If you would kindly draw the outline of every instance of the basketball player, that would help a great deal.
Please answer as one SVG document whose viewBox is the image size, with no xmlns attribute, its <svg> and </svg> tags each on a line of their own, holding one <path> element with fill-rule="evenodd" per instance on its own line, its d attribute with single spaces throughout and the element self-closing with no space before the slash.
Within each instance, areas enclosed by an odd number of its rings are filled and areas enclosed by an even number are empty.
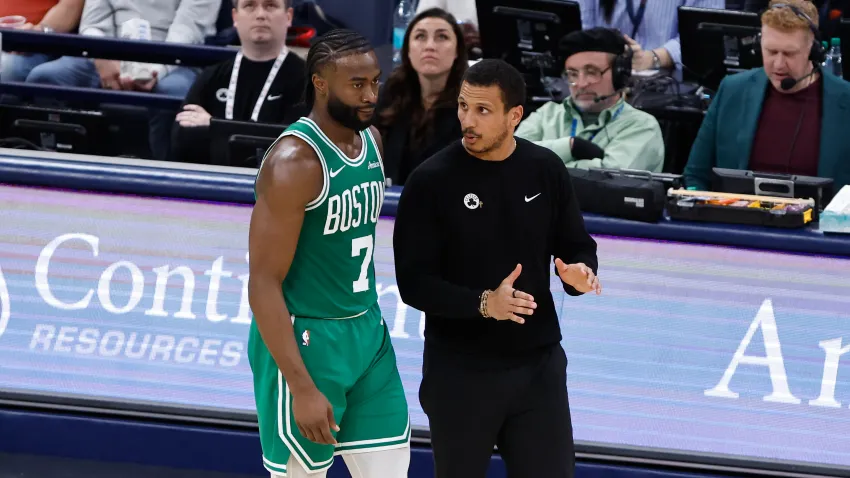
<svg viewBox="0 0 850 478">
<path fill-rule="evenodd" d="M 376 55 L 366 39 L 350 30 L 335 30 L 322 37 L 310 48 L 306 63 L 308 79 L 305 97 L 310 114 L 289 126 L 270 149 L 259 171 L 255 186 L 256 202 L 251 219 L 249 237 L 250 267 L 249 297 L 254 316 L 249 339 L 248 352 L 253 374 L 264 466 L 276 477 L 324 477 L 335 455 L 342 455 L 353 478 L 400 478 L 408 476 L 410 427 L 407 404 L 387 326 L 383 321 L 377 298 L 373 260 L 375 233 L 385 187 L 379 134 L 370 124 L 376 104 L 380 71 Z"/>
</svg>

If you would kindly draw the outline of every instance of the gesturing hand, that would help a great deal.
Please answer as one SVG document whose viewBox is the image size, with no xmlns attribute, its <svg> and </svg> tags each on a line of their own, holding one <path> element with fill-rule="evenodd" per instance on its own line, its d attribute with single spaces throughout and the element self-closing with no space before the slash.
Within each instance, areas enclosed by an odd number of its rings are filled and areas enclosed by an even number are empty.
<svg viewBox="0 0 850 478">
<path fill-rule="evenodd" d="M 602 289 L 598 277 L 594 274 L 591 268 L 582 263 L 571 264 L 567 265 L 560 259 L 556 258 L 555 263 L 559 276 L 563 282 L 571 286 L 579 292 L 586 293 L 595 290 L 597 295 L 601 295 Z"/>
<path fill-rule="evenodd" d="M 317 388 L 293 397 L 293 412 L 296 423 L 302 436 L 315 443 L 331 445 L 338 443 L 332 434 L 331 429 L 338 432 L 339 428 L 335 422 L 332 406 L 324 395 Z"/>
<path fill-rule="evenodd" d="M 532 296 L 524 292 L 514 289 L 513 284 L 519 276 L 521 272 L 521 265 L 518 264 L 512 273 L 502 281 L 499 287 L 488 296 L 487 301 L 486 314 L 497 320 L 510 320 L 522 324 L 524 319 L 515 314 L 532 315 L 536 305 Z"/>
</svg>

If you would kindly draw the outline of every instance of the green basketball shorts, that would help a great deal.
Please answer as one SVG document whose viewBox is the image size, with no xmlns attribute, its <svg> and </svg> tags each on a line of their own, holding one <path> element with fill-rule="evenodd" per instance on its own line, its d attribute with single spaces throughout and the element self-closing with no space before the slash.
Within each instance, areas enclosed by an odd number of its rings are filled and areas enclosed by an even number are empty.
<svg viewBox="0 0 850 478">
<path fill-rule="evenodd" d="M 293 318 L 293 327 L 300 352 L 308 372 L 318 388 L 333 406 L 335 419 L 340 428 L 339 432 L 331 431 L 338 443 L 334 445 L 322 445 L 309 441 L 300 434 L 292 412 L 292 397 L 288 386 L 261 337 L 256 325 L 251 326 L 248 347 L 248 356 L 253 374 L 255 399 L 257 409 L 264 466 L 274 474 L 286 474 L 286 465 L 292 455 L 307 471 L 316 472 L 329 468 L 333 462 L 334 455 L 382 450 L 407 446 L 410 439 L 410 425 L 408 407 L 388 329 L 382 318 L 380 307 L 376 304 L 363 315 L 352 319 L 329 319 Z"/>
</svg>

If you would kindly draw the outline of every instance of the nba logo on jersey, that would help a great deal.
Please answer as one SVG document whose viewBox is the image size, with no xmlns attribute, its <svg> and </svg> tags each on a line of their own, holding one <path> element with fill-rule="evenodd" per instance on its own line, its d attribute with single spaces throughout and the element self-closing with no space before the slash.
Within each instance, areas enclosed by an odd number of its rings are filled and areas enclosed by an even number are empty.
<svg viewBox="0 0 850 478">
<path fill-rule="evenodd" d="M 309 330 L 305 330 L 302 334 L 302 345 L 307 346 L 309 346 L 310 340 L 310 335 Z"/>
</svg>

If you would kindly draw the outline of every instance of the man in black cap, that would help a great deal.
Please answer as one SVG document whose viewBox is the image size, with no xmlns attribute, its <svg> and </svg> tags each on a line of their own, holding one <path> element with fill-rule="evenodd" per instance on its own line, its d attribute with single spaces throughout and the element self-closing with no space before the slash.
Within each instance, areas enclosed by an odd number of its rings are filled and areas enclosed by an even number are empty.
<svg viewBox="0 0 850 478">
<path fill-rule="evenodd" d="M 515 135 L 555 151 L 567 167 L 588 168 L 634 169 L 661 172 L 664 164 L 664 143 L 658 122 L 652 115 L 636 109 L 625 102 L 625 90 L 632 71 L 631 60 L 632 54 L 623 35 L 616 30 L 599 27 L 570 33 L 561 40 L 560 46 L 565 58 L 565 74 L 572 94 L 563 103 L 548 102 L 530 115 L 517 129 Z"/>
</svg>

